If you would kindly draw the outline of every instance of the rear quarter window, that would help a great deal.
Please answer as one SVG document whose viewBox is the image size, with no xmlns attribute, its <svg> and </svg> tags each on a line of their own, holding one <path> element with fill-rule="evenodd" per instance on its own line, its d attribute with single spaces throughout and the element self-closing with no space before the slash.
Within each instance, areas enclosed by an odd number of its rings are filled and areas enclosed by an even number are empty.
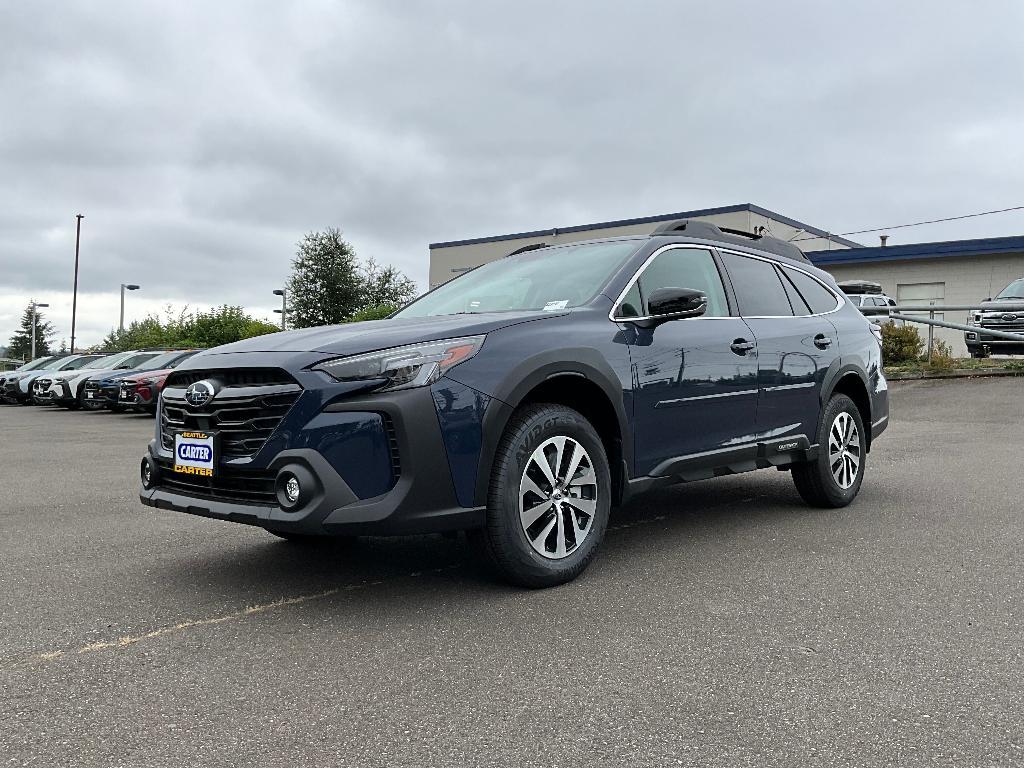
<svg viewBox="0 0 1024 768">
<path fill-rule="evenodd" d="M 814 314 L 821 314 L 835 310 L 838 304 L 838 300 L 834 294 L 815 279 L 804 273 L 784 266 L 783 271 L 785 275 L 791 282 Z M 855 300 L 854 303 L 860 305 L 859 301 Z"/>
</svg>

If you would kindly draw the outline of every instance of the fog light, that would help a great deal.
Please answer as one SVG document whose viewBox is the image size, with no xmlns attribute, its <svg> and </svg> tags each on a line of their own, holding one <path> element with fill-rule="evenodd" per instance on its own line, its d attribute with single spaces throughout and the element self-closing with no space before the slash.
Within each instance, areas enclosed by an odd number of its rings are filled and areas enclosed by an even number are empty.
<svg viewBox="0 0 1024 768">
<path fill-rule="evenodd" d="M 284 488 L 285 494 L 288 501 L 293 504 L 297 502 L 300 496 L 301 491 L 299 481 L 293 476 L 286 481 Z"/>
<path fill-rule="evenodd" d="M 141 483 L 144 489 L 148 490 L 152 488 L 154 480 L 154 473 L 152 463 L 148 458 L 144 458 L 141 464 L 140 477 Z"/>
</svg>

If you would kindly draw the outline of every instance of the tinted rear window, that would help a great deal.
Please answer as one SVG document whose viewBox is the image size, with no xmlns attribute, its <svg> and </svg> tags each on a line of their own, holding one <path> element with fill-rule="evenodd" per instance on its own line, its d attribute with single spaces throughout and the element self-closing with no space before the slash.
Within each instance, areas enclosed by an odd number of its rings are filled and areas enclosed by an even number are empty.
<svg viewBox="0 0 1024 768">
<path fill-rule="evenodd" d="M 784 267 L 783 270 L 814 314 L 819 314 L 830 312 L 836 308 L 838 301 L 834 294 L 813 278 L 799 271 Z M 876 301 L 878 306 L 885 306 L 885 300 L 880 298 Z"/>
<path fill-rule="evenodd" d="M 793 311 L 780 277 L 771 262 L 741 256 L 727 252 L 722 254 L 736 294 L 740 313 L 744 316 L 793 316 Z"/>
</svg>

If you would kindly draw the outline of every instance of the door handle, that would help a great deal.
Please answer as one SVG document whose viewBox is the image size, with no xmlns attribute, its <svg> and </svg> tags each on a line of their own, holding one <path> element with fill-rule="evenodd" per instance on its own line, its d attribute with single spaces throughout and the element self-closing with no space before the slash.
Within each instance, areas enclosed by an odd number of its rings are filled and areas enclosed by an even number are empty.
<svg viewBox="0 0 1024 768">
<path fill-rule="evenodd" d="M 814 345 L 820 349 L 826 349 L 831 346 L 833 339 L 823 334 L 819 333 L 814 338 Z"/>
<path fill-rule="evenodd" d="M 744 355 L 755 348 L 755 344 L 742 338 L 738 338 L 733 341 L 730 348 L 733 352 L 739 355 Z"/>
</svg>

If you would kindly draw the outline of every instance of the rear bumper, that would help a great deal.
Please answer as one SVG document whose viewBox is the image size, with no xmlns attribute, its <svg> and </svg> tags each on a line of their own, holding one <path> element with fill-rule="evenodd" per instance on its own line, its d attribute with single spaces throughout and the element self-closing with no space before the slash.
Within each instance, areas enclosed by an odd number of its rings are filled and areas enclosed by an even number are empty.
<svg viewBox="0 0 1024 768">
<path fill-rule="evenodd" d="M 276 434 L 292 432 L 282 450 L 272 450 L 280 444 L 278 436 L 267 441 L 272 457 L 265 459 L 259 452 L 251 462 L 221 461 L 214 480 L 199 480 L 172 473 L 172 454 L 157 439 L 151 442 L 146 456 L 158 473 L 148 489 L 140 486 L 140 500 L 148 507 L 261 526 L 275 531 L 319 535 L 365 534 L 370 535 L 410 534 L 473 528 L 483 526 L 485 507 L 464 507 L 459 504 L 434 402 L 428 388 L 379 396 L 341 400 L 311 414 L 298 402 Z M 351 458 L 339 460 L 340 454 L 332 454 L 339 440 L 360 440 L 367 427 L 351 428 L 364 415 L 376 418 L 383 413 L 393 422 L 400 467 L 391 487 L 375 496 L 361 499 L 353 487 L 359 488 L 359 473 L 353 474 Z M 278 485 L 283 473 L 303 477 L 303 501 L 293 510 L 286 509 Z M 296 424 L 291 418 L 307 420 L 305 424 Z"/>
</svg>

